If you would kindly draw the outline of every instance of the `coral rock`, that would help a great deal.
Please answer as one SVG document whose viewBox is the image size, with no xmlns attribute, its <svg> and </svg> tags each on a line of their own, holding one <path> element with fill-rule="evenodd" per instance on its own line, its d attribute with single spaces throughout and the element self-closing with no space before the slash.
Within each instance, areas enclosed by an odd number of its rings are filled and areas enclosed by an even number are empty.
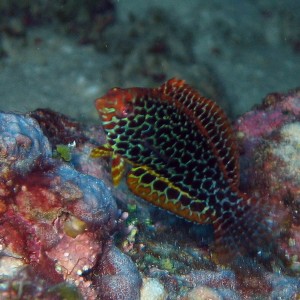
<svg viewBox="0 0 300 300">
<path fill-rule="evenodd" d="M 15 172 L 21 175 L 25 175 L 27 173 L 39 163 L 42 158 L 52 156 L 51 147 L 47 138 L 43 135 L 38 123 L 34 120 L 21 115 L 0 113 L 0 143 L 1 147 L 0 152 L 1 172 L 6 165 Z"/>
<path fill-rule="evenodd" d="M 300 90 L 295 90 L 285 94 L 274 93 L 267 96 L 262 105 L 256 109 L 242 116 L 236 123 L 236 128 L 238 132 L 238 140 L 242 149 L 241 164 L 241 182 L 244 189 L 249 193 L 269 204 L 269 223 L 274 225 L 274 230 L 273 234 L 278 238 L 278 242 L 281 248 L 285 250 L 285 255 L 292 263 L 294 267 L 300 262 L 300 243 L 298 231 L 300 223 L 300 204 L 299 200 L 300 188 L 300 171 L 299 173 L 300 143 L 299 135 L 300 131 Z"/>
<path fill-rule="evenodd" d="M 101 295 L 101 300 L 136 300 L 140 299 L 140 289 L 142 284 L 142 280 L 136 267 L 130 258 L 129 258 L 117 248 L 113 246 L 108 246 L 105 250 L 97 268 L 97 273 L 100 275 L 94 276 L 94 283 L 96 287 L 97 285 L 99 295 Z"/>
<path fill-rule="evenodd" d="M 146 278 L 144 279 L 143 280 L 143 285 L 141 291 L 141 300 L 163 300 L 167 299 L 167 293 L 164 287 L 157 279 L 153 278 Z"/>
<path fill-rule="evenodd" d="M 222 297 L 214 290 L 210 288 L 203 286 L 197 286 L 188 293 L 187 300 L 201 300 L 205 299 L 216 300 L 222 300 Z"/>
</svg>

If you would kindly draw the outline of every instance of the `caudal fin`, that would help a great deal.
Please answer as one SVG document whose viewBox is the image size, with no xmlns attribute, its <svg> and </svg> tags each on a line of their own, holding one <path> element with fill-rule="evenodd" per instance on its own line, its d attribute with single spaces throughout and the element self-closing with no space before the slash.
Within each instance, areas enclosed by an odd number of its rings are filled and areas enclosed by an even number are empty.
<svg viewBox="0 0 300 300">
<path fill-rule="evenodd" d="M 288 264 L 288 262 L 276 239 L 278 233 L 273 229 L 279 226 L 269 222 L 268 213 L 268 207 L 255 199 L 248 198 L 245 194 L 239 195 L 243 199 L 234 211 L 220 219 L 214 224 L 215 230 L 215 248 L 219 254 L 232 257 L 233 256 L 239 255 L 252 257 L 261 262 L 266 266 L 271 267 L 275 265 L 280 269 L 285 268 Z"/>
</svg>

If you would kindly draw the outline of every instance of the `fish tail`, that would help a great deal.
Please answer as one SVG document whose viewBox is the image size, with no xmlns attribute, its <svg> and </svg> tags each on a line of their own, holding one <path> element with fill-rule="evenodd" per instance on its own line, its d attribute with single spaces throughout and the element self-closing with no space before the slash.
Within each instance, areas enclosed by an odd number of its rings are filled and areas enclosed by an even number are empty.
<svg viewBox="0 0 300 300">
<path fill-rule="evenodd" d="M 274 231 L 273 230 L 274 225 L 268 222 L 268 218 L 267 214 L 268 210 L 268 206 L 263 204 L 259 201 L 241 193 L 237 194 L 238 199 L 236 209 L 218 218 L 214 224 L 215 232 L 216 247 L 220 249 L 225 249 L 230 252 L 253 257 L 260 258 L 263 260 L 267 260 L 274 254 L 277 256 L 279 252 Z"/>
</svg>

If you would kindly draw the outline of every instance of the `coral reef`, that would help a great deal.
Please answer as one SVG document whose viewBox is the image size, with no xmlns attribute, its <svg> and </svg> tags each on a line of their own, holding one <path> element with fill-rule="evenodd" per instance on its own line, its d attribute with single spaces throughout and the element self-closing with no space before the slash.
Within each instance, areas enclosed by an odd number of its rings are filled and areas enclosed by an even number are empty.
<svg viewBox="0 0 300 300">
<path fill-rule="evenodd" d="M 1 247 L 0 270 L 2 283 L 0 291 L 1 299 L 10 299 L 16 297 L 46 299 L 53 299 L 53 295 L 58 299 L 95 299 L 102 293 L 101 288 L 102 279 L 108 284 L 114 284 L 115 278 L 104 278 L 98 266 L 109 253 L 116 253 L 110 260 L 110 265 L 116 277 L 127 275 L 124 279 L 124 285 L 128 285 L 128 292 L 132 293 L 125 299 L 138 299 L 140 283 L 138 274 L 134 265 L 128 257 L 114 250 L 111 236 L 114 232 L 118 213 L 116 205 L 111 193 L 100 179 L 81 173 L 62 159 L 53 159 L 50 143 L 40 128 L 38 123 L 31 117 L 23 115 L 0 113 L 1 162 L 0 167 L 1 190 L 0 209 L 0 243 Z M 116 298 L 120 291 L 112 290 L 111 295 Z M 127 290 L 123 290 L 123 294 L 127 296 Z"/>
<path fill-rule="evenodd" d="M 299 266 L 300 241 L 299 214 L 299 168 L 300 94 L 298 89 L 285 94 L 274 93 L 267 96 L 262 104 L 238 119 L 234 125 L 241 154 L 241 189 L 270 205 L 267 222 L 272 226 L 278 224 L 273 233 L 289 264 L 280 266 L 275 256 L 271 260 L 271 267 L 247 257 L 235 257 L 225 264 L 219 263 L 217 255 L 208 245 L 211 241 L 211 228 L 193 225 L 146 204 L 130 193 L 123 182 L 118 189 L 113 189 L 108 159 L 91 159 L 89 155 L 92 148 L 106 141 L 100 127 L 86 127 L 50 110 L 38 110 L 27 115 L 9 114 L 0 114 L 0 278 L 0 299 L 13 299 L 17 297 L 43 299 L 135 299 L 148 300 L 154 290 L 158 299 L 178 299 L 185 300 L 209 298 L 214 299 L 297 299 L 300 293 Z M 55 150 L 63 154 L 53 157 Z M 122 211 L 118 210 L 114 197 Z"/>
</svg>

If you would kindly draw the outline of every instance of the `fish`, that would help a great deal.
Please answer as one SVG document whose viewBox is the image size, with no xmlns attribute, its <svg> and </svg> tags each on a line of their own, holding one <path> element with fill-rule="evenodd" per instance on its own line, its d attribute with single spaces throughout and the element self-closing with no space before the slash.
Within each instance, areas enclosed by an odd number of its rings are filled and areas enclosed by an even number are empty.
<svg viewBox="0 0 300 300">
<path fill-rule="evenodd" d="M 94 102 L 100 116 L 107 139 L 106 144 L 92 150 L 91 157 L 112 156 L 112 176 L 114 185 L 118 185 L 125 173 L 125 164 L 129 163 L 131 167 L 127 175 L 127 185 L 134 194 L 147 201 L 157 206 L 189 221 L 199 224 L 213 224 L 215 241 L 224 248 L 234 248 L 258 253 L 270 245 L 270 233 L 264 216 L 261 212 L 261 202 L 247 195 L 239 190 L 239 155 L 234 133 L 229 120 L 224 111 L 213 101 L 203 96 L 183 80 L 176 78 L 172 78 L 157 88 L 114 88 Z"/>
</svg>

